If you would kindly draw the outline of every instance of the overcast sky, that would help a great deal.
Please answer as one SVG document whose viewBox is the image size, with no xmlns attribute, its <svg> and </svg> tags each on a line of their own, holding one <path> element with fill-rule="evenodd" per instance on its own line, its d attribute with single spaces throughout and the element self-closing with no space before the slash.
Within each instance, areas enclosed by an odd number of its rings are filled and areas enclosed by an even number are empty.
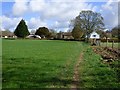
<svg viewBox="0 0 120 90">
<path fill-rule="evenodd" d="M 45 26 L 49 28 L 50 29 L 54 29 L 58 31 L 67 31 L 69 28 L 70 20 L 74 19 L 78 14 L 79 16 L 80 11 L 85 10 L 91 10 L 100 13 L 104 18 L 105 27 L 109 29 L 110 29 L 118 25 L 118 1 L 120 1 L 120 0 L 82 0 L 6 0 L 2 1 L 0 0 L 1 1 L 0 3 L 2 14 L 0 12 L 0 25 L 2 30 L 8 29 L 12 31 L 14 31 L 14 30 L 22 18 L 23 19 L 26 21 L 29 31 L 31 30 L 35 30 L 40 27 Z"/>
</svg>

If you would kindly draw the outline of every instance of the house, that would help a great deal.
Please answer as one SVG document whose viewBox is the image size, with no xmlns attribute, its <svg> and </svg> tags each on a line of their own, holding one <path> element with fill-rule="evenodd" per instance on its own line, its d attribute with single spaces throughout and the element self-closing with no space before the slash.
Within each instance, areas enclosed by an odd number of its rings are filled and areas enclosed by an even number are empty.
<svg viewBox="0 0 120 90">
<path fill-rule="evenodd" d="M 61 32 L 57 33 L 57 34 L 56 38 L 59 39 L 74 39 L 74 37 L 73 37 L 71 32 Z"/>
<path fill-rule="evenodd" d="M 73 37 L 71 32 L 64 32 L 63 35 L 63 39 L 74 39 L 74 37 Z"/>
<path fill-rule="evenodd" d="M 100 45 L 100 36 L 97 32 L 94 31 L 90 34 L 89 39 L 90 43 L 91 41 L 91 45 Z"/>
<path fill-rule="evenodd" d="M 15 35 L 13 35 L 15 34 L 9 31 L 1 31 L 0 36 L 2 38 L 16 38 L 18 36 Z"/>
<path fill-rule="evenodd" d="M 55 38 L 58 39 L 63 39 L 63 32 L 59 31 L 61 32 L 57 33 Z"/>
<path fill-rule="evenodd" d="M 90 37 L 88 38 L 93 39 L 100 39 L 100 35 L 94 31 L 90 34 Z"/>
</svg>

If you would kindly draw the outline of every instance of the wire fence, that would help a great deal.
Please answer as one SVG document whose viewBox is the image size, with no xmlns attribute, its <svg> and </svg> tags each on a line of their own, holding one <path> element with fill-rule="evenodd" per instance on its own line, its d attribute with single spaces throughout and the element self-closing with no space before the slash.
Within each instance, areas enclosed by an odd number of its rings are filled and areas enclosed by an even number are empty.
<svg viewBox="0 0 120 90">
<path fill-rule="evenodd" d="M 115 48 L 119 48 L 120 50 L 120 46 L 119 42 L 101 42 L 100 45 L 102 47 L 108 47 Z"/>
</svg>

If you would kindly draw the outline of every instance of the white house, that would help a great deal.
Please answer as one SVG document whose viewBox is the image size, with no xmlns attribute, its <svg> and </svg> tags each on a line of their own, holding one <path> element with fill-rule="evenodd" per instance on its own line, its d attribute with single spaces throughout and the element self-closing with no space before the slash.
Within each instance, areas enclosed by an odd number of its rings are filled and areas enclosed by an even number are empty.
<svg viewBox="0 0 120 90">
<path fill-rule="evenodd" d="M 96 32 L 94 31 L 90 34 L 89 39 L 91 43 L 91 45 L 99 45 L 100 47 L 100 35 Z"/>
<path fill-rule="evenodd" d="M 93 39 L 100 39 L 100 35 L 94 31 L 90 34 L 90 37 L 88 38 Z"/>
</svg>

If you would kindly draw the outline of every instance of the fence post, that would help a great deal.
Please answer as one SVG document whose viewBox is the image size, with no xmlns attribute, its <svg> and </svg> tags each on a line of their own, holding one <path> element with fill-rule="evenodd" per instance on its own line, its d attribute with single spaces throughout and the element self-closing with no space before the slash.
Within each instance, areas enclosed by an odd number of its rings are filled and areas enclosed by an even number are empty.
<svg viewBox="0 0 120 90">
<path fill-rule="evenodd" d="M 114 46 L 114 39 L 112 43 L 112 49 Z"/>
<path fill-rule="evenodd" d="M 106 46 L 107 48 L 108 43 L 108 39 L 107 38 Z"/>
<path fill-rule="evenodd" d="M 101 40 L 99 38 L 99 46 L 101 46 Z"/>
</svg>

